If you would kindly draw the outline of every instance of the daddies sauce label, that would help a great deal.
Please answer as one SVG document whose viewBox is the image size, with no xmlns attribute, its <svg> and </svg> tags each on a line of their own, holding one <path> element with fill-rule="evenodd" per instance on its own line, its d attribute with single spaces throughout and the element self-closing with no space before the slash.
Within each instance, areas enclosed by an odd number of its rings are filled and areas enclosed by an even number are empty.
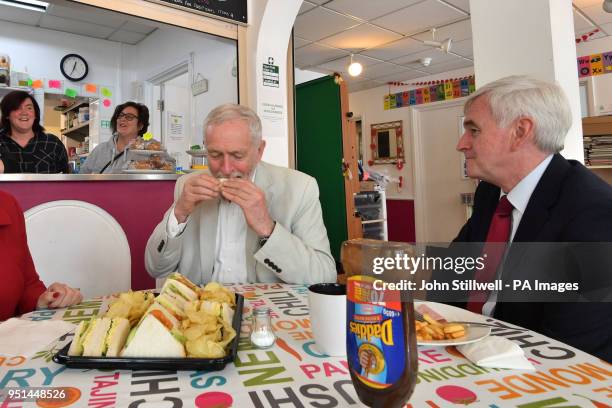
<svg viewBox="0 0 612 408">
<path fill-rule="evenodd" d="M 387 291 L 383 292 L 374 290 L 373 283 L 375 278 L 359 275 L 348 277 L 347 282 L 347 357 L 352 376 L 364 385 L 372 389 L 383 390 L 400 381 L 405 374 L 406 360 L 405 319 L 398 293 Z M 356 389 L 358 384 L 354 382 Z"/>
</svg>

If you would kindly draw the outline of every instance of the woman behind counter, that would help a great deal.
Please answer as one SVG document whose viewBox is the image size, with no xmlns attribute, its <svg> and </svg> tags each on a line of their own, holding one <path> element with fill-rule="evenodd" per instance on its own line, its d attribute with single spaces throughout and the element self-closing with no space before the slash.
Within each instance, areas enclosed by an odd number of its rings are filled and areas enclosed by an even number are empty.
<svg viewBox="0 0 612 408">
<path fill-rule="evenodd" d="M 125 152 L 126 147 L 138 137 L 146 133 L 149 125 L 149 113 L 148 109 L 145 105 L 135 102 L 129 101 L 117 106 L 111 119 L 111 126 L 113 133 L 113 137 L 106 142 L 100 144 L 92 151 L 83 164 L 79 172 L 80 174 L 99 173 L 121 173 L 127 162 L 127 158 Z"/>
<path fill-rule="evenodd" d="M 0 123 L 0 173 L 69 173 L 68 160 L 66 148 L 56 136 L 44 132 L 44 128 L 40 124 L 40 109 L 34 98 L 25 91 L 12 91 L 5 96 L 0 103 L 1 118 Z"/>
</svg>

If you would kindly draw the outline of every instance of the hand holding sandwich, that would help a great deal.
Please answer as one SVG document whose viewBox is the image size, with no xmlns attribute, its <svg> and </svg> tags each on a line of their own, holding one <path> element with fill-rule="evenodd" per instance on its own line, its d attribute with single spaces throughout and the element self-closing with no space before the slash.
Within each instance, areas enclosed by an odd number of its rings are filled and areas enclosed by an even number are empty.
<svg viewBox="0 0 612 408">
<path fill-rule="evenodd" d="M 191 213 L 197 204 L 198 204 L 202 201 L 215 199 L 219 197 L 220 187 L 220 181 L 216 178 L 207 174 L 201 174 L 194 177 L 189 177 L 186 181 L 180 196 L 174 209 L 174 213 L 179 223 L 183 223 Z"/>
<path fill-rule="evenodd" d="M 275 224 L 268 211 L 265 193 L 250 180 L 237 178 L 232 178 L 224 182 L 221 191 L 221 195 L 228 200 L 234 202 L 242 208 L 248 225 L 256 232 L 259 237 L 268 237 L 272 234 Z"/>
<path fill-rule="evenodd" d="M 49 286 L 46 291 L 41 294 L 37 302 L 37 309 L 52 308 L 60 308 L 70 306 L 78 303 L 82 301 L 83 297 L 80 291 L 77 289 L 72 288 L 64 284 L 56 282 Z"/>
</svg>

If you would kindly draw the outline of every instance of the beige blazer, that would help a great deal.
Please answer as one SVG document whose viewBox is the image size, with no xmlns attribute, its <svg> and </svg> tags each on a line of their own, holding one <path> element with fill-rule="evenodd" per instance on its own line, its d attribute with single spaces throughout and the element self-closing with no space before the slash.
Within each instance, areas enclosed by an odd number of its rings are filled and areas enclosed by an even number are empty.
<svg viewBox="0 0 612 408">
<path fill-rule="evenodd" d="M 301 172 L 260 162 L 257 167 L 254 183 L 265 192 L 269 213 L 276 223 L 273 233 L 264 245 L 260 246 L 256 233 L 247 225 L 247 232 L 245 257 L 248 282 L 270 282 L 305 283 L 336 282 L 335 262 L 332 256 L 319 200 L 319 190 L 315 179 Z M 149 238 L 145 252 L 145 267 L 153 278 L 161 278 L 177 270 L 197 284 L 205 283 L 211 280 L 216 252 L 217 221 L 219 200 L 201 202 L 193 211 L 183 232 L 174 238 L 168 237 L 166 225 L 186 180 L 197 172 L 178 178 L 175 188 L 173 206 L 168 210 Z"/>
</svg>

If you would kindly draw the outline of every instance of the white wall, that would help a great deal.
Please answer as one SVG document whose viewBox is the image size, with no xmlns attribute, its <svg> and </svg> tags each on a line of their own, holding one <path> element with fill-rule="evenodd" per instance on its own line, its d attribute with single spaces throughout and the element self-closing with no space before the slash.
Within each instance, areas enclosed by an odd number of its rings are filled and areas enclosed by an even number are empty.
<svg viewBox="0 0 612 408">
<path fill-rule="evenodd" d="M 402 120 L 403 124 L 405 165 L 403 169 L 399 170 L 393 165 L 373 165 L 373 170 L 395 177 L 403 176 L 404 184 L 402 191 L 398 192 L 396 184 L 391 183 L 387 190 L 387 198 L 396 199 L 414 199 L 413 173 L 414 165 L 412 161 L 413 153 L 413 142 L 410 138 L 411 121 L 410 123 L 411 108 L 403 107 L 384 111 L 384 96 L 388 94 L 390 88 L 385 85 L 379 87 L 349 94 L 349 110 L 356 115 L 362 115 L 364 166 L 371 158 L 371 151 L 369 147 L 371 142 L 370 133 L 370 124 Z M 473 74 L 473 68 L 465 68 L 421 78 L 415 81 L 422 82 L 467 76 Z M 417 88 L 421 86 L 407 86 L 403 87 L 393 87 L 391 92 L 399 92 Z"/>
<path fill-rule="evenodd" d="M 317 72 L 307 70 L 303 70 L 296 68 L 294 71 L 294 79 L 295 85 L 296 85 L 313 80 L 327 75 Z"/>
<path fill-rule="evenodd" d="M 127 98 L 131 97 L 132 81 L 145 81 L 155 75 L 166 70 L 184 60 L 188 60 L 190 52 L 194 52 L 194 61 L 193 72 L 194 80 L 198 73 L 208 80 L 209 91 L 195 97 L 194 115 L 191 120 L 191 139 L 189 144 L 202 144 L 203 136 L 203 121 L 211 109 L 223 103 L 238 103 L 238 91 L 237 78 L 231 75 L 237 54 L 237 46 L 235 41 L 209 35 L 171 27 L 162 27 L 135 46 L 126 47 L 123 55 L 124 67 L 123 89 Z"/>
<path fill-rule="evenodd" d="M 8 54 L 11 59 L 11 70 L 22 72 L 26 70 L 33 79 L 63 79 L 65 83 L 80 84 L 91 82 L 98 84 L 114 86 L 119 84 L 121 76 L 121 47 L 120 43 L 86 37 L 62 32 L 2 21 L 0 25 L 0 49 L 3 54 Z M 75 53 L 83 56 L 88 63 L 89 73 L 83 82 L 73 83 L 65 79 L 61 73 L 59 65 L 62 57 L 69 53 Z"/>
</svg>

